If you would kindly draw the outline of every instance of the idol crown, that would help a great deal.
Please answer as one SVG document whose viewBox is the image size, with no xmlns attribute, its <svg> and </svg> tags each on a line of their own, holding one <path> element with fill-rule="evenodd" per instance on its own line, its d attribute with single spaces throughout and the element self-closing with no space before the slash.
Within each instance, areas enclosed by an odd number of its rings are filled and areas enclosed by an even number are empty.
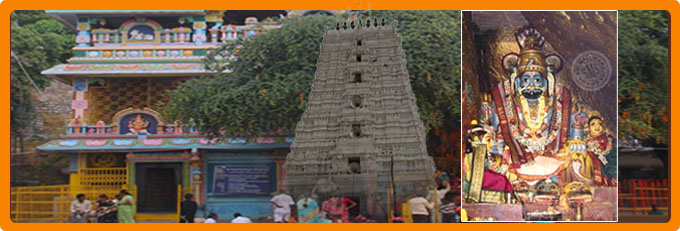
<svg viewBox="0 0 680 231">
<path fill-rule="evenodd" d="M 547 73 L 556 73 L 561 69 L 562 63 L 562 59 L 558 56 L 554 54 L 548 55 L 546 56 L 543 49 L 545 42 L 545 38 L 536 28 L 526 26 L 519 29 L 515 34 L 516 41 L 520 47 L 520 51 L 519 54 L 513 53 L 507 54 L 503 59 L 503 65 L 506 70 L 513 72 L 517 74 L 527 71 L 535 71 L 540 72 L 543 76 L 547 76 Z"/>
<path fill-rule="evenodd" d="M 534 52 L 542 52 L 543 46 L 546 39 L 541 35 L 539 31 L 534 28 L 530 27 L 524 27 L 519 30 L 516 34 L 516 39 L 521 49 L 521 53 Z"/>
</svg>

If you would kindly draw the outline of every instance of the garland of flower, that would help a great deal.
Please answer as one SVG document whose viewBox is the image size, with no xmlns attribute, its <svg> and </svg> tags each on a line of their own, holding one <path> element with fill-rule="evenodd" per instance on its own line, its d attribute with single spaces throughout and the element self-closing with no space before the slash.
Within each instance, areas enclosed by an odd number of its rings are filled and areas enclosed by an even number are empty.
<svg viewBox="0 0 680 231">
<path fill-rule="evenodd" d="M 539 130 L 543 130 L 542 126 L 541 126 L 544 121 L 545 116 L 549 110 L 549 109 L 552 104 L 552 100 L 546 108 L 545 101 L 545 97 L 541 96 L 538 100 L 539 104 L 538 108 L 540 109 L 539 114 L 535 119 L 530 116 L 528 108 L 529 108 L 526 98 L 521 97 L 520 102 L 522 109 L 524 109 L 522 113 L 523 115 L 525 125 L 530 128 L 533 133 L 537 133 Z"/>
<path fill-rule="evenodd" d="M 549 131 L 549 135 L 537 139 L 533 139 L 525 135 L 522 135 L 517 127 L 517 123 L 509 123 L 510 131 L 514 139 L 521 144 L 526 147 L 525 151 L 533 153 L 543 153 L 547 145 L 551 143 L 558 135 L 559 129 L 562 126 L 562 113 L 560 109 L 562 104 L 555 97 L 556 108 L 559 110 L 555 110 L 555 125 L 558 129 L 554 129 Z M 517 115 L 514 111 L 514 106 L 511 97 L 505 97 L 505 106 L 508 115 Z M 510 82 L 506 80 L 504 83 L 504 93 L 506 96 L 512 94 L 511 90 Z"/>
</svg>

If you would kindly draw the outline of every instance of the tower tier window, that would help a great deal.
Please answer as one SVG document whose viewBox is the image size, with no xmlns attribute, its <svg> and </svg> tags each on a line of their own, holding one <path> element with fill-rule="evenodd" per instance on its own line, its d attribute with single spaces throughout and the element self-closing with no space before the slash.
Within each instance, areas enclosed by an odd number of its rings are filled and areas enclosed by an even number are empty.
<svg viewBox="0 0 680 231">
<path fill-rule="evenodd" d="M 359 124 L 352 124 L 351 133 L 352 136 L 355 137 L 360 137 L 362 134 L 361 125 Z"/>
<path fill-rule="evenodd" d="M 348 159 L 348 165 L 350 173 L 356 174 L 360 174 L 361 172 L 360 158 L 358 157 L 351 157 L 349 158 Z"/>
<path fill-rule="evenodd" d="M 355 73 L 354 72 L 354 76 L 353 83 L 361 83 L 362 81 L 362 74 L 359 72 Z"/>
<path fill-rule="evenodd" d="M 351 103 L 352 107 L 357 108 L 361 107 L 363 104 L 363 98 L 359 95 L 354 95 L 353 97 L 352 95 Z"/>
</svg>

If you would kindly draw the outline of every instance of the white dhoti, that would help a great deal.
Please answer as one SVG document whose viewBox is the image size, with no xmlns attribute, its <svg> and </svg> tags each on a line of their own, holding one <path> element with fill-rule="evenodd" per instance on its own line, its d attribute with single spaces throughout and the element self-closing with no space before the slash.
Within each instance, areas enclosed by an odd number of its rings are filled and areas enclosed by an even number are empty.
<svg viewBox="0 0 680 231">
<path fill-rule="evenodd" d="M 291 213 L 289 212 L 274 212 L 274 222 L 288 222 L 290 221 L 290 217 Z"/>
</svg>

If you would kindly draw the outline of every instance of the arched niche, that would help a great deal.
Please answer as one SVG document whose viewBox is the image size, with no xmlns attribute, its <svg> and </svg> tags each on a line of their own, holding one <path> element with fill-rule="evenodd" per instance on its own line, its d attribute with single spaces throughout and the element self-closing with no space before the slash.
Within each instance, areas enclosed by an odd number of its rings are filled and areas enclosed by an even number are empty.
<svg viewBox="0 0 680 231">
<path fill-rule="evenodd" d="M 130 126 L 130 121 L 134 121 L 139 115 L 142 120 L 146 120 L 148 124 L 145 129 L 147 130 L 147 134 L 156 134 L 160 131 L 164 131 L 163 130 L 164 123 L 162 118 L 159 113 L 149 108 L 138 109 L 132 108 L 127 108 L 116 113 L 113 118 L 113 126 L 118 128 L 118 134 L 126 134 L 131 133 Z"/>
<path fill-rule="evenodd" d="M 125 22 L 120 26 L 119 31 L 121 31 L 122 37 L 122 43 L 160 43 L 160 34 L 163 29 L 161 25 L 153 20 L 139 18 L 137 19 L 132 19 Z"/>
</svg>

